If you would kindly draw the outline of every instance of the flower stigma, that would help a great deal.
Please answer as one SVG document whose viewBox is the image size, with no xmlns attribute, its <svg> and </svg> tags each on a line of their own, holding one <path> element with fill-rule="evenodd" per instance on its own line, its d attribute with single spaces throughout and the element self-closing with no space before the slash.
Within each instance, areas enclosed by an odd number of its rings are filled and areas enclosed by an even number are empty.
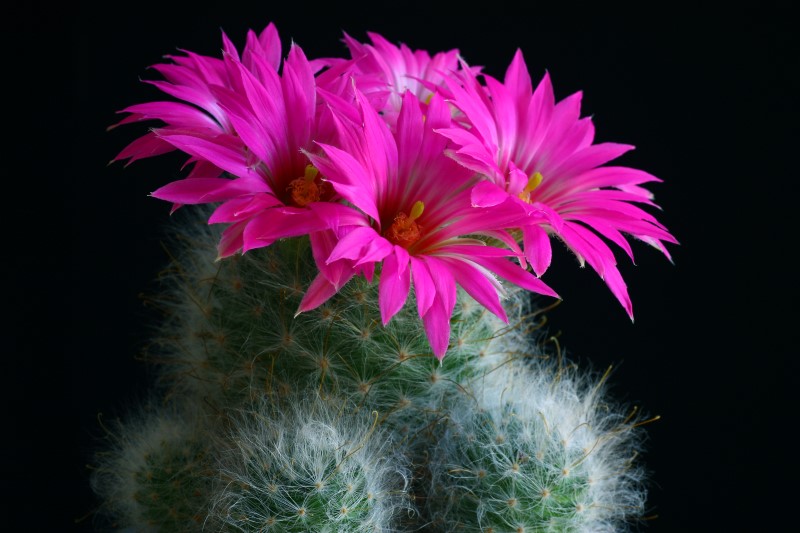
<svg viewBox="0 0 800 533">
<path fill-rule="evenodd" d="M 529 179 L 525 187 L 519 194 L 519 198 L 526 202 L 531 203 L 530 195 L 541 183 L 543 180 L 543 175 L 537 171 L 532 174 Z"/>
</svg>

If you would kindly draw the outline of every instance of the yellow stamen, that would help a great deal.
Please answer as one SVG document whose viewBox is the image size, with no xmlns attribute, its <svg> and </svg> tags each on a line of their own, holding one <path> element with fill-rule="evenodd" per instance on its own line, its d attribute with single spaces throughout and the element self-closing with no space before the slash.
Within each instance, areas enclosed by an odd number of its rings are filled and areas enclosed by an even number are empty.
<svg viewBox="0 0 800 533">
<path fill-rule="evenodd" d="M 304 179 L 308 181 L 314 181 L 318 175 L 319 171 L 317 168 L 310 164 L 305 167 Z"/>
<path fill-rule="evenodd" d="M 413 205 L 410 214 L 410 220 L 413 221 L 420 217 L 424 210 L 424 203 L 420 201 L 416 201 Z"/>
<path fill-rule="evenodd" d="M 519 198 L 527 202 L 531 201 L 530 200 L 530 193 L 536 189 L 540 185 L 543 180 L 543 175 L 537 171 L 532 174 L 529 179 L 525 187 L 519 194 Z"/>
<path fill-rule="evenodd" d="M 534 172 L 531 176 L 525 188 L 524 187 L 524 192 L 529 193 L 538 187 L 541 183 L 543 179 L 543 175 L 539 172 Z"/>
</svg>

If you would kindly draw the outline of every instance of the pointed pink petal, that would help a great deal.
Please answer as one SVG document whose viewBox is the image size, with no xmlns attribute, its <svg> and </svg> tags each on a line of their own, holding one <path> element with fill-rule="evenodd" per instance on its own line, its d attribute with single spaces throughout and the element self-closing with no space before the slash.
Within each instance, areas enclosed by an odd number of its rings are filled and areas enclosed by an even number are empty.
<svg viewBox="0 0 800 533">
<path fill-rule="evenodd" d="M 301 208 L 279 207 L 266 210 L 262 213 L 252 218 L 244 233 L 244 244 L 243 248 L 245 252 L 251 249 L 261 247 L 272 243 L 279 239 L 304 235 L 325 229 L 325 224 L 312 211 Z"/>
<path fill-rule="evenodd" d="M 450 257 L 452 256 L 470 259 L 474 257 L 508 257 L 516 254 L 511 250 L 503 249 L 481 243 L 477 245 L 473 240 L 468 242 L 448 244 L 435 248 L 435 257 L 445 256 Z"/>
<path fill-rule="evenodd" d="M 569 184 L 573 190 L 588 190 L 609 187 L 623 188 L 650 182 L 661 182 L 662 180 L 646 172 L 636 169 L 626 167 L 612 166 L 604 166 L 585 171 L 572 178 Z M 645 198 L 652 199 L 652 193 L 642 188 L 636 188 L 637 193 Z"/>
<path fill-rule="evenodd" d="M 476 264 L 469 264 L 464 260 L 453 258 L 442 259 L 449 268 L 457 283 L 471 296 L 484 307 L 507 323 L 507 317 L 497 292 L 502 290 L 498 282 L 493 278 L 492 274 Z"/>
<path fill-rule="evenodd" d="M 441 128 L 434 131 L 444 136 L 453 141 L 456 148 L 445 153 L 463 166 L 477 173 L 485 175 L 499 184 L 506 184 L 501 171 L 497 167 L 493 153 L 483 145 L 481 141 L 471 134 L 458 128 Z"/>
<path fill-rule="evenodd" d="M 279 69 L 281 58 L 281 44 L 277 30 L 273 23 L 269 23 L 258 36 L 252 30 L 248 32 L 246 44 L 242 54 L 242 61 L 248 68 L 252 69 L 252 55 L 259 56 L 262 60 L 276 71 Z"/>
<path fill-rule="evenodd" d="M 328 159 L 311 154 L 307 154 L 313 165 L 318 168 L 327 181 L 331 183 L 338 194 L 342 196 L 375 220 L 380 222 L 380 214 L 375 203 L 375 186 L 373 180 L 360 163 L 354 159 L 352 155 L 338 148 L 320 143 Z"/>
<path fill-rule="evenodd" d="M 674 263 L 671 255 L 666 248 L 663 243 L 656 239 L 646 236 L 636 235 L 636 238 L 652 246 L 663 253 L 668 260 L 672 263 Z M 677 243 L 677 240 L 674 242 Z"/>
<path fill-rule="evenodd" d="M 499 148 L 496 118 L 491 112 L 487 104 L 488 97 L 480 86 L 463 88 L 447 80 L 447 84 L 453 94 L 452 104 L 462 111 L 469 121 L 475 134 L 491 153 L 498 153 Z"/>
<path fill-rule="evenodd" d="M 204 160 L 198 160 L 194 159 L 187 162 L 187 164 L 191 163 L 193 165 L 187 177 L 188 179 L 199 178 L 220 178 L 224 172 L 223 170 L 209 162 Z"/>
<path fill-rule="evenodd" d="M 255 171 L 246 164 L 243 150 L 239 147 L 234 147 L 229 143 L 223 144 L 199 137 L 179 134 L 159 134 L 161 138 L 181 150 L 199 159 L 206 159 L 218 167 L 236 176 L 243 177 L 256 175 Z"/>
<path fill-rule="evenodd" d="M 504 85 L 494 78 L 486 74 L 484 77 L 491 99 L 495 121 L 494 126 L 497 132 L 497 151 L 496 156 L 498 161 L 502 163 L 508 160 L 515 148 L 517 141 L 517 115 L 515 107 L 515 101 Z"/>
<path fill-rule="evenodd" d="M 288 121 L 288 138 L 291 146 L 307 146 L 310 142 L 316 103 L 316 90 L 313 72 L 305 55 L 300 47 L 294 44 L 290 48 L 288 57 L 284 64 L 282 81 L 285 106 L 287 116 L 292 118 Z"/>
<path fill-rule="evenodd" d="M 365 96 L 356 89 L 355 94 L 361 117 L 361 126 L 364 135 L 360 139 L 363 144 L 363 160 L 368 166 L 376 191 L 386 190 L 390 178 L 387 172 L 398 169 L 398 161 L 397 144 L 386 122 L 368 102 Z"/>
<path fill-rule="evenodd" d="M 312 310 L 320 306 L 337 293 L 336 287 L 327 280 L 322 274 L 318 274 L 307 289 L 300 303 L 297 311 L 295 315 Z"/>
<path fill-rule="evenodd" d="M 449 346 L 450 330 L 450 318 L 452 314 L 452 310 L 448 311 L 438 294 L 428 311 L 422 318 L 424 328 L 430 345 L 434 354 L 439 361 L 443 359 Z"/>
<path fill-rule="evenodd" d="M 433 279 L 437 298 L 442 304 L 444 309 L 447 313 L 448 322 L 455 306 L 457 293 L 456 288 L 456 283 L 446 264 L 436 258 L 429 256 L 420 257 L 425 263 Z"/>
<path fill-rule="evenodd" d="M 475 256 L 473 260 L 499 276 L 521 287 L 534 292 L 548 296 L 559 298 L 558 294 L 543 282 L 526 270 L 504 258 L 483 257 Z"/>
<path fill-rule="evenodd" d="M 564 219 L 560 213 L 545 203 L 539 202 L 535 202 L 529 205 L 530 209 L 529 214 L 530 222 L 537 223 L 547 222 L 554 228 L 556 232 L 559 232 L 564 222 Z M 539 216 L 542 220 L 533 220 Z"/>
<path fill-rule="evenodd" d="M 257 194 L 229 200 L 218 206 L 209 218 L 209 223 L 229 223 L 236 222 L 251 217 L 253 214 L 271 207 L 282 205 L 280 201 L 273 196 L 268 194 Z"/>
<path fill-rule="evenodd" d="M 564 160 L 560 164 L 552 166 L 548 170 L 549 173 L 564 178 L 562 179 L 570 178 L 575 175 L 597 167 L 619 157 L 625 153 L 634 149 L 635 146 L 608 142 L 589 146 L 573 154 Z"/>
<path fill-rule="evenodd" d="M 336 261 L 330 264 L 326 262 L 332 251 L 338 242 L 337 238 L 333 231 L 327 230 L 310 233 L 310 238 L 312 253 L 316 264 L 322 275 L 335 287 L 337 291 L 342 287 L 356 274 L 358 269 L 352 265 L 352 261 L 346 260 L 342 260 Z"/>
<path fill-rule="evenodd" d="M 219 125 L 213 118 L 196 107 L 177 102 L 165 101 L 155 101 L 134 105 L 124 109 L 119 113 L 131 113 L 132 115 L 118 124 L 147 120 L 161 120 L 167 124 L 185 128 L 209 129 L 221 133 Z"/>
<path fill-rule="evenodd" d="M 225 110 L 231 125 L 244 144 L 249 149 L 262 161 L 269 167 L 274 166 L 279 150 L 277 144 L 280 140 L 274 137 L 282 130 L 270 131 L 269 127 L 275 127 L 275 124 L 266 123 L 258 119 L 253 112 L 249 103 L 241 94 L 222 88 L 216 88 L 214 92 L 218 99 L 221 107 Z"/>
<path fill-rule="evenodd" d="M 523 269 L 525 266 L 525 257 L 522 249 L 516 239 L 505 231 L 501 230 L 482 231 L 483 235 L 493 238 L 503 243 L 508 247 L 512 254 L 505 254 L 508 255 L 514 255 L 521 261 Z"/>
<path fill-rule="evenodd" d="M 224 119 L 216 105 L 215 100 L 208 89 L 202 90 L 188 86 L 176 85 L 164 81 L 152 80 L 144 80 L 145 83 L 151 84 L 167 94 L 181 100 L 191 103 L 208 112 L 220 123 L 224 125 Z M 165 70 L 164 64 L 152 67 L 160 71 L 164 74 Z"/>
<path fill-rule="evenodd" d="M 184 204 L 198 204 L 222 201 L 244 195 L 268 191 L 269 189 L 265 183 L 259 179 L 193 178 L 188 178 L 172 182 L 152 192 L 151 196 L 167 201 Z"/>
<path fill-rule="evenodd" d="M 521 50 L 518 48 L 505 74 L 504 83 L 515 100 L 517 109 L 524 109 L 524 106 L 531 97 L 532 93 L 532 82 Z"/>
<path fill-rule="evenodd" d="M 236 48 L 225 33 L 223 31 L 222 35 L 223 45 L 223 53 L 229 55 L 238 61 L 239 57 L 238 52 Z"/>
<path fill-rule="evenodd" d="M 455 223 L 446 225 L 437 230 L 434 235 L 439 243 L 449 239 L 473 233 L 483 234 L 488 231 L 497 230 L 503 230 L 526 224 L 543 221 L 542 217 L 536 216 L 538 210 L 532 215 L 525 210 L 531 206 L 520 200 L 507 196 L 511 200 L 491 207 L 471 207 L 453 212 L 451 216 L 458 219 Z"/>
<path fill-rule="evenodd" d="M 328 228 L 334 230 L 347 226 L 369 226 L 369 220 L 363 213 L 344 204 L 328 202 L 313 202 L 305 207 L 315 212 L 318 217 L 326 223 Z"/>
<path fill-rule="evenodd" d="M 601 278 L 605 279 L 606 270 L 610 268 L 615 268 L 616 262 L 612 251 L 602 239 L 580 224 L 566 221 L 562 229 L 560 235 L 569 248 L 581 258 L 584 258 L 587 263 L 599 274 Z"/>
<path fill-rule="evenodd" d="M 633 315 L 632 302 L 629 296 L 626 285 L 618 269 L 614 266 L 610 266 L 605 269 L 605 275 L 604 280 L 606 284 L 625 310 L 631 320 L 633 321 Z"/>
<path fill-rule="evenodd" d="M 635 196 L 623 191 L 610 189 L 597 190 L 580 192 L 574 192 L 564 199 L 564 205 L 559 206 L 559 210 L 565 213 L 565 218 L 571 210 L 600 209 L 606 209 L 615 210 L 627 216 L 644 220 L 663 228 L 662 224 L 651 214 L 633 204 L 635 202 L 653 206 L 651 202 L 643 198 Z"/>
<path fill-rule="evenodd" d="M 392 250 L 394 246 L 381 236 L 371 227 L 357 227 L 341 238 L 326 261 L 328 264 L 341 259 L 349 259 L 355 261 L 355 266 L 367 262 L 377 262 L 383 260 Z"/>
<path fill-rule="evenodd" d="M 512 160 L 509 164 L 507 192 L 513 196 L 517 196 L 522 193 L 529 180 L 529 176 L 525 174 L 522 170 L 518 169 Z"/>
<path fill-rule="evenodd" d="M 410 287 L 410 269 L 408 268 L 409 258 L 408 252 L 400 246 L 394 246 L 394 252 L 385 257 L 382 264 L 379 286 L 379 303 L 382 320 L 384 327 L 389 321 L 404 305 L 408 296 Z"/>
<path fill-rule="evenodd" d="M 155 133 L 151 131 L 127 145 L 112 161 L 113 162 L 128 159 L 130 160 L 124 165 L 127 166 L 137 160 L 164 154 L 175 150 L 176 148 L 159 137 Z"/>
<path fill-rule="evenodd" d="M 397 121 L 395 137 L 397 143 L 398 157 L 401 165 L 406 162 L 409 166 L 414 164 L 423 148 L 423 137 L 420 133 L 420 124 L 423 120 L 423 116 L 418 102 L 415 95 L 410 92 L 406 92 L 403 96 L 403 103 Z M 399 175 L 407 175 L 414 171 L 409 168 L 404 168 L 400 167 Z M 395 184 L 389 183 L 390 187 Z"/>
<path fill-rule="evenodd" d="M 287 123 L 289 122 L 283 102 L 283 92 L 279 76 L 270 68 L 265 69 L 266 79 L 260 80 L 251 72 L 239 63 L 233 63 L 242 87 L 240 91 L 232 91 L 246 101 L 253 114 L 273 141 L 276 146 L 280 145 L 287 137 Z"/>
<path fill-rule="evenodd" d="M 274 23 L 269 23 L 264 29 L 259 36 L 259 41 L 261 45 L 264 58 L 269 64 L 273 66 L 276 71 L 279 69 L 281 60 L 281 43 L 277 29 Z"/>
<path fill-rule="evenodd" d="M 243 243 L 242 235 L 246 226 L 247 221 L 243 221 L 231 225 L 224 230 L 217 248 L 218 258 L 224 258 L 232 255 L 241 250 Z"/>
<path fill-rule="evenodd" d="M 552 259 L 552 251 L 550 237 L 544 229 L 537 225 L 529 225 L 522 227 L 523 237 L 523 244 L 525 255 L 537 276 L 542 276 L 548 268 Z"/>
<path fill-rule="evenodd" d="M 582 222 L 596 232 L 617 245 L 624 250 L 632 262 L 634 261 L 633 251 L 629 243 L 621 233 L 604 219 L 599 217 L 586 216 L 581 214 L 572 214 L 571 219 L 577 221 Z M 659 229 L 652 226 L 655 229 Z"/>
<path fill-rule="evenodd" d="M 554 105 L 554 96 L 552 84 L 548 73 L 545 74 L 525 107 L 519 108 L 518 113 L 521 119 L 519 126 L 519 139 L 524 140 L 517 149 L 518 154 L 516 163 L 523 168 L 528 168 L 534 159 L 539 159 L 538 155 L 542 150 L 542 145 L 547 143 Z"/>
<path fill-rule="evenodd" d="M 428 269 L 423 261 L 411 256 L 410 259 L 415 295 L 417 301 L 418 313 L 420 317 L 424 316 L 431 306 L 434 300 L 436 294 L 436 290 Z"/>
<path fill-rule="evenodd" d="M 490 207 L 498 205 L 509 199 L 509 195 L 504 189 L 489 181 L 481 181 L 472 188 L 471 195 L 471 205 L 474 207 Z"/>
</svg>

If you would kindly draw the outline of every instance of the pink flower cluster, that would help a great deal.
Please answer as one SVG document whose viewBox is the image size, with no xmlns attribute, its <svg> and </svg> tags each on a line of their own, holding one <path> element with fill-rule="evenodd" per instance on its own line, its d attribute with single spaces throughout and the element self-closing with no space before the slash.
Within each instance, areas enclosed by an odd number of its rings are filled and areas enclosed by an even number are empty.
<svg viewBox="0 0 800 533">
<path fill-rule="evenodd" d="M 548 75 L 534 88 L 521 52 L 517 52 L 501 81 L 467 65 L 456 49 L 435 54 L 394 45 L 372 32 L 366 44 L 344 35 L 350 57 L 309 60 L 295 43 L 284 59 L 277 29 L 271 23 L 260 34 L 250 31 L 241 55 L 224 33 L 221 59 L 185 52 L 153 67 L 164 79 L 148 82 L 173 98 L 130 106 L 120 124 L 154 120 L 162 122 L 122 150 L 115 159 L 132 161 L 178 150 L 188 155 L 186 176 L 151 193 L 154 197 L 180 205 L 214 203 L 209 223 L 226 225 L 218 250 L 220 258 L 269 245 L 280 239 L 308 234 L 319 273 L 306 291 L 298 312 L 308 311 L 324 303 L 356 275 L 379 280 L 379 306 L 384 325 L 405 305 L 413 284 L 419 314 L 434 354 L 441 359 L 446 353 L 458 285 L 491 312 L 505 320 L 502 279 L 539 294 L 558 297 L 540 278 L 551 263 L 551 238 L 555 236 L 598 273 L 632 318 L 632 305 L 607 239 L 633 257 L 627 236 L 649 243 L 670 257 L 664 244 L 677 242 L 664 226 L 637 204 L 656 207 L 643 184 L 659 179 L 638 169 L 604 165 L 633 147 L 614 143 L 593 144 L 594 131 L 591 118 L 580 118 L 580 93 L 556 102 Z"/>
</svg>

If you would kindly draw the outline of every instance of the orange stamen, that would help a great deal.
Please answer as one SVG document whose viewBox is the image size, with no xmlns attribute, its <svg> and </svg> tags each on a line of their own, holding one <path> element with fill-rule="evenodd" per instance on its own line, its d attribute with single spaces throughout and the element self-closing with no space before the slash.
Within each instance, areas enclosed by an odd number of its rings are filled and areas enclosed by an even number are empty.
<svg viewBox="0 0 800 533">
<path fill-rule="evenodd" d="M 303 207 L 313 202 L 319 201 L 321 195 L 319 186 L 315 183 L 315 179 L 320 171 L 311 165 L 306 165 L 304 176 L 291 181 L 287 189 L 290 191 L 292 201 L 296 206 Z"/>
<path fill-rule="evenodd" d="M 424 203 L 418 200 L 412 207 L 410 216 L 402 212 L 396 215 L 392 224 L 385 233 L 385 237 L 392 243 L 403 247 L 408 248 L 418 241 L 422 237 L 421 228 L 415 221 L 422 213 L 424 209 Z"/>
</svg>

